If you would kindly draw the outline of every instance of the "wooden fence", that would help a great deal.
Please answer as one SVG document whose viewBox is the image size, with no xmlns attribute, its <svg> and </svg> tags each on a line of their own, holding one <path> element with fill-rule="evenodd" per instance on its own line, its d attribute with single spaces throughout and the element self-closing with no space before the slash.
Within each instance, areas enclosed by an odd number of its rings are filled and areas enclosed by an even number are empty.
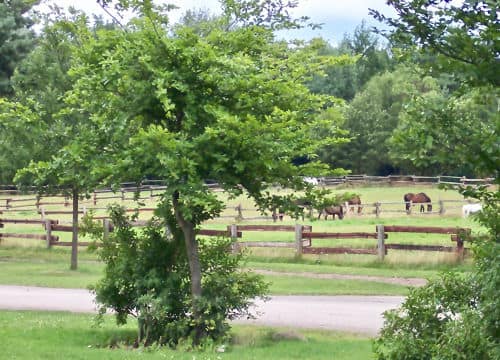
<svg viewBox="0 0 500 360">
<path fill-rule="evenodd" d="M 225 236 L 233 238 L 235 249 L 246 247 L 259 247 L 290 248 L 294 249 L 297 256 L 304 254 L 368 254 L 377 255 L 382 261 L 389 249 L 406 250 L 455 252 L 461 260 L 465 253 L 464 244 L 471 231 L 465 228 L 447 227 L 401 226 L 377 225 L 375 233 L 363 232 L 340 233 L 320 232 L 313 232 L 312 226 L 297 224 L 293 226 L 287 225 L 242 225 L 232 224 L 224 230 L 201 229 L 197 234 L 207 236 Z M 4 228 L 4 224 L 42 225 L 44 234 L 0 233 L 0 240 L 4 238 L 16 238 L 42 240 L 46 242 L 47 247 L 56 246 L 71 246 L 71 242 L 60 241 L 59 236 L 55 236 L 52 232 L 72 232 L 73 226 L 60 224 L 58 220 L 22 219 L 9 219 L 1 218 L 0 223 L 0 228 Z M 451 235 L 451 241 L 456 242 L 456 246 L 393 244 L 387 244 L 388 234 L 392 232 L 419 233 L 427 233 Z M 238 241 L 242 236 L 243 232 L 259 232 L 261 231 L 284 232 L 291 232 L 295 234 L 295 241 L 279 242 L 271 241 L 267 242 L 257 241 Z M 326 247 L 313 247 L 313 239 L 375 239 L 373 248 Z M 103 219 L 104 234 L 108 234 L 114 229 L 108 218 Z M 144 226 L 147 221 L 136 221 L 133 226 Z M 78 246 L 88 246 L 89 242 L 79 242 Z"/>
<path fill-rule="evenodd" d="M 332 186 L 344 184 L 354 185 L 359 184 L 386 184 L 390 185 L 407 184 L 417 185 L 420 184 L 430 184 L 467 185 L 490 185 L 495 182 L 495 178 L 472 178 L 442 175 L 438 176 L 395 175 L 383 176 L 374 176 L 362 174 L 360 175 L 332 176 L 321 177 L 317 178 L 319 186 Z M 154 194 L 155 191 L 161 191 L 166 189 L 166 185 L 164 181 L 160 180 L 145 180 L 140 184 L 129 182 L 121 183 L 118 189 L 103 188 L 94 190 L 92 197 L 95 203 L 100 199 L 110 199 L 117 198 L 126 199 L 129 193 L 138 193 L 146 191 L 150 192 L 150 197 L 159 196 L 158 194 Z M 15 185 L 0 185 L 0 195 L 17 195 L 21 193 Z M 206 185 L 211 189 L 216 190 L 220 190 L 220 185 L 213 181 L 207 180 Z M 35 194 L 36 191 L 34 187 L 29 193 Z M 128 199 L 132 199 L 134 197 L 129 195 Z M 113 193 L 113 195 L 108 194 Z"/>
<path fill-rule="evenodd" d="M 345 175 L 347 176 L 331 177 L 327 177 L 319 178 L 320 185 L 331 186 L 346 184 L 352 185 L 361 184 L 376 184 L 399 185 L 435 184 L 462 185 L 462 186 L 471 185 L 490 185 L 494 183 L 495 178 L 488 178 L 480 179 L 452 176 L 426 176 L 404 175 L 374 176 L 366 175 Z"/>
<path fill-rule="evenodd" d="M 388 201 L 378 201 L 374 203 L 366 203 L 359 205 L 345 205 L 345 216 L 369 216 L 380 217 L 384 215 L 413 215 L 420 216 L 437 215 L 442 216 L 450 213 L 461 214 L 463 205 L 471 203 L 467 200 L 438 200 L 440 201 L 421 204 L 410 204 L 409 212 L 406 209 L 406 203 L 403 201 L 392 202 Z M 49 218 L 53 215 L 68 215 L 72 213 L 71 208 L 72 202 L 65 198 L 61 198 L 61 202 L 53 198 L 45 200 L 38 198 L 16 199 L 9 198 L 0 199 L 0 213 L 14 213 L 22 211 L 36 211 L 40 214 L 42 219 Z M 257 213 L 256 208 L 245 208 L 240 205 L 228 206 L 224 214 L 219 217 L 219 219 L 228 219 L 229 221 L 256 220 L 273 220 L 277 221 L 277 217 L 267 216 Z M 91 204 L 84 202 L 79 210 L 79 214 L 84 214 L 91 210 L 96 211 L 107 210 L 107 207 L 100 207 L 96 206 L 98 201 L 105 199 L 120 199 L 131 200 L 131 198 L 124 198 L 121 195 L 117 196 L 109 196 L 102 198 L 101 197 L 90 199 Z M 128 212 L 151 212 L 156 209 L 152 207 L 144 207 L 135 209 L 127 209 Z M 433 211 L 418 212 L 420 205 L 429 205 L 433 205 Z M 357 212 L 359 207 L 361 207 L 361 211 Z"/>
</svg>

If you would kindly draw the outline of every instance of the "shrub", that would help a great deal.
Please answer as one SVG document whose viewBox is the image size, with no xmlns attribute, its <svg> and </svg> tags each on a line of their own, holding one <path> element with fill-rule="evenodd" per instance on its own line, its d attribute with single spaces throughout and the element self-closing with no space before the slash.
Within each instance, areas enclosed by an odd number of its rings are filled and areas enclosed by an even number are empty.
<svg viewBox="0 0 500 360">
<path fill-rule="evenodd" d="M 103 243 L 98 255 L 106 264 L 104 277 L 96 285 L 94 289 L 100 309 L 100 317 L 109 309 L 115 311 L 118 324 L 125 324 L 129 315 L 138 318 L 138 342 L 147 345 L 155 344 L 175 346 L 180 343 L 188 345 L 201 321 L 205 343 L 215 343 L 224 341 L 229 329 L 228 320 L 241 316 L 251 316 L 250 307 L 255 297 L 264 297 L 268 287 L 260 276 L 238 270 L 243 258 L 242 254 L 231 254 L 231 239 L 225 238 L 199 240 L 199 249 L 202 272 L 203 296 L 197 300 L 198 309 L 202 308 L 202 318 L 197 320 L 192 316 L 193 302 L 191 295 L 189 269 L 182 233 L 173 222 L 169 222 L 169 233 L 165 231 L 165 222 L 155 218 L 142 230 L 133 228 L 129 219 L 121 208 L 115 207 L 110 210 L 115 230 Z"/>
</svg>

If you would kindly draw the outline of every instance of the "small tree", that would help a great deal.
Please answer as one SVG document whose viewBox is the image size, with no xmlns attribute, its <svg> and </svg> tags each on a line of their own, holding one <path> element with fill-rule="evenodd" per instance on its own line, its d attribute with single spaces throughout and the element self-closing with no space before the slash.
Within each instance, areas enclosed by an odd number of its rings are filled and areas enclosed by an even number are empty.
<svg viewBox="0 0 500 360">
<path fill-rule="evenodd" d="M 133 178 L 138 181 L 149 176 L 164 178 L 167 188 L 162 199 L 163 217 L 168 218 L 172 233 L 184 241 L 190 276 L 191 306 L 195 326 L 192 330 L 193 342 L 197 345 L 209 331 L 203 321 L 205 293 L 203 268 L 196 233 L 201 223 L 220 214 L 224 206 L 222 201 L 204 185 L 206 179 L 216 180 L 232 197 L 246 192 L 263 212 L 276 206 L 277 198 L 270 195 L 268 189 L 273 183 L 303 190 L 305 186 L 301 176 L 326 169 L 314 161 L 317 148 L 333 139 L 313 137 L 324 124 L 315 117 L 324 107 L 334 104 L 334 99 L 310 93 L 304 84 L 311 76 L 333 62 L 335 58 L 318 56 L 314 43 L 293 47 L 283 42 L 274 42 L 273 29 L 300 25 L 288 16 L 286 4 L 281 1 L 262 2 L 250 1 L 222 1 L 224 15 L 205 33 L 187 26 L 169 27 L 167 18 L 149 1 L 129 1 L 118 4 L 133 6 L 140 14 L 123 30 L 100 30 L 94 37 L 82 31 L 83 45 L 79 50 L 73 71 L 76 77 L 75 86 L 69 100 L 91 114 L 92 127 L 107 151 L 114 156 L 104 170 L 116 181 Z M 304 166 L 294 165 L 294 158 L 306 157 L 309 162 Z"/>
<path fill-rule="evenodd" d="M 255 298 L 263 298 L 267 288 L 260 276 L 239 269 L 243 253 L 233 255 L 231 251 L 232 242 L 230 238 L 207 239 L 199 240 L 199 255 L 203 281 L 204 294 L 198 305 L 202 311 L 200 316 L 196 316 L 192 308 L 190 285 L 190 271 L 184 244 L 182 231 L 174 229 L 176 221 L 167 209 L 159 209 L 158 214 L 162 214 L 161 218 L 153 218 L 145 229 L 139 230 L 133 229 L 131 223 L 132 218 L 125 217 L 124 209 L 116 206 L 110 209 L 114 231 L 104 241 L 98 255 L 106 264 L 104 277 L 97 284 L 95 288 L 101 316 L 110 308 L 117 314 L 118 324 L 126 323 L 128 315 L 138 318 L 138 342 L 146 346 L 155 342 L 164 345 L 175 346 L 197 334 L 192 331 L 201 325 L 205 331 L 204 337 L 216 343 L 226 340 L 229 325 L 227 321 L 243 316 L 252 317 L 250 307 Z M 100 242 L 102 233 L 102 226 L 99 231 L 92 233 Z M 169 225 L 170 233 L 165 233 L 165 220 Z"/>
<path fill-rule="evenodd" d="M 60 149 L 50 162 L 32 162 L 29 166 L 18 171 L 15 178 L 16 183 L 22 187 L 35 187 L 39 194 L 53 195 L 54 194 L 62 194 L 72 199 L 72 236 L 71 269 L 76 270 L 78 266 L 78 227 L 79 201 L 80 197 L 85 196 L 97 186 L 98 182 L 93 171 L 93 167 L 97 164 L 97 157 L 100 155 L 95 153 L 95 148 L 89 146 L 89 144 L 80 144 L 75 142 Z M 94 159 L 94 164 L 91 159 Z"/>
</svg>

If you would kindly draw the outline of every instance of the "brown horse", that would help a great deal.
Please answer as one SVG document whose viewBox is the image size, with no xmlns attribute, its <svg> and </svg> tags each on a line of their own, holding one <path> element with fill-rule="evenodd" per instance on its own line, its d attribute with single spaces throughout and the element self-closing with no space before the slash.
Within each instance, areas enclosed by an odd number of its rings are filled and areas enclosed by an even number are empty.
<svg viewBox="0 0 500 360">
<path fill-rule="evenodd" d="M 320 213 L 318 217 L 319 220 L 324 213 L 324 217 L 326 221 L 328 215 L 332 215 L 333 220 L 335 220 L 335 215 L 337 215 L 340 221 L 344 218 L 344 214 L 343 207 L 334 205 L 333 206 L 329 206 L 323 209 Z"/>
<path fill-rule="evenodd" d="M 312 212 L 313 210 L 311 201 L 305 198 L 299 198 L 292 201 L 292 204 L 302 209 L 302 220 L 304 220 L 304 216 L 306 209 L 311 217 L 312 216 Z M 275 207 L 272 213 L 272 217 L 275 223 L 278 219 L 282 222 L 285 214 L 285 209 L 283 208 L 279 208 L 277 212 Z"/>
<path fill-rule="evenodd" d="M 355 195 L 347 201 L 347 202 L 350 207 L 351 212 L 355 213 L 354 212 L 355 206 L 357 206 L 357 213 L 360 214 L 361 214 L 362 210 L 360 197 L 357 195 Z"/>
<path fill-rule="evenodd" d="M 420 207 L 420 212 L 425 212 L 424 203 L 428 203 L 427 206 L 427 211 L 430 212 L 432 211 L 432 206 L 430 197 L 423 193 L 413 194 L 415 193 L 408 193 L 404 195 L 404 199 L 406 207 L 406 211 L 409 213 L 410 211 L 411 203 L 416 204 L 414 203 L 418 203 L 422 204 Z"/>
</svg>

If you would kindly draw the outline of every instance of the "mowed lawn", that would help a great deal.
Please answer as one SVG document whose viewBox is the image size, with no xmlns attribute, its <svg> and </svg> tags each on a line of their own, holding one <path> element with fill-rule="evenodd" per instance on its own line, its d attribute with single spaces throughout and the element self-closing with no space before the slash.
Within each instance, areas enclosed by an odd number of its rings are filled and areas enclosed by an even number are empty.
<svg viewBox="0 0 500 360">
<path fill-rule="evenodd" d="M 127 325 L 117 328 L 112 317 L 107 317 L 101 326 L 95 326 L 92 315 L 57 312 L 0 311 L 0 336 L 3 340 L 0 358 L 22 360 L 53 359 L 80 359 L 84 360 L 103 359 L 152 359 L 211 360 L 222 359 L 253 360 L 268 359 L 272 360 L 301 359 L 335 360 L 373 359 L 371 339 L 355 335 L 335 332 L 294 329 L 282 329 L 235 325 L 231 332 L 231 338 L 221 346 L 212 346 L 201 352 L 182 349 L 173 350 L 166 347 L 158 348 L 134 348 L 133 343 L 136 336 L 135 320 L 131 319 Z"/>
</svg>

